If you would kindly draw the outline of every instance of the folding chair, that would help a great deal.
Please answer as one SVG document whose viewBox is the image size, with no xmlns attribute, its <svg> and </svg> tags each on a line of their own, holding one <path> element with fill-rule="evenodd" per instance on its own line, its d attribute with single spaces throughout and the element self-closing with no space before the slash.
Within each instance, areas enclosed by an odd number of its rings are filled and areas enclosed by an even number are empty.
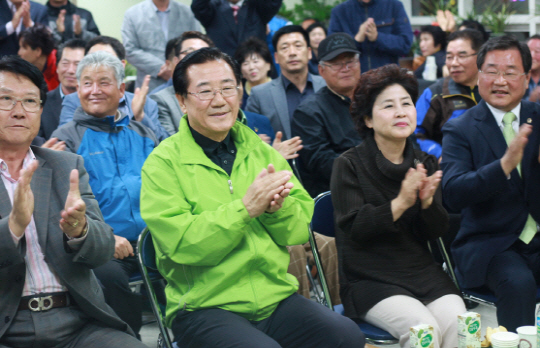
<svg viewBox="0 0 540 348">
<path fill-rule="evenodd" d="M 446 243 L 451 243 L 454 239 L 460 226 L 452 226 L 452 213 L 451 216 L 451 229 L 454 233 L 448 238 L 444 239 L 440 238 L 436 241 L 443 260 L 446 265 L 445 269 L 457 287 L 461 292 L 465 301 L 472 301 L 470 302 L 491 306 L 496 308 L 497 297 L 486 287 L 470 289 L 467 289 L 460 286 L 454 271 L 451 254 L 447 252 Z M 536 299 L 537 305 L 540 301 L 540 287 L 537 287 Z M 454 219 L 454 223 L 459 223 L 459 219 Z"/>
<path fill-rule="evenodd" d="M 319 303 L 326 306 L 332 310 L 344 315 L 343 305 L 332 306 L 331 300 L 323 269 L 314 235 L 314 231 L 327 236 L 335 237 L 334 224 L 333 207 L 331 199 L 331 194 L 329 191 L 319 195 L 314 199 L 315 205 L 313 217 L 309 227 L 309 239 L 322 288 L 321 299 Z M 375 326 L 363 321 L 358 321 L 358 325 L 366 337 L 367 342 L 373 344 L 394 344 L 399 341 L 387 332 Z"/>
<path fill-rule="evenodd" d="M 156 261 L 156 254 L 149 228 L 145 228 L 139 237 L 137 245 L 139 266 L 140 266 L 143 282 L 148 292 L 149 300 L 154 315 L 157 321 L 160 332 L 158 337 L 157 348 L 174 348 L 168 331 L 164 324 L 165 310 L 165 304 L 159 302 L 154 287 L 154 282 L 164 282 L 163 278 L 158 271 Z"/>
</svg>

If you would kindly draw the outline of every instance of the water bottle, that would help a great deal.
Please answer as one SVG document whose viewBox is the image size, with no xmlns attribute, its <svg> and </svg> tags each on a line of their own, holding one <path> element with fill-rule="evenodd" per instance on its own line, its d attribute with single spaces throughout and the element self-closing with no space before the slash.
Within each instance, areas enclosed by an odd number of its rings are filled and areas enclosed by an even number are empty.
<svg viewBox="0 0 540 348">
<path fill-rule="evenodd" d="M 436 63 L 435 58 L 434 56 L 428 56 L 426 62 L 422 76 L 424 80 L 435 81 L 437 78 L 437 67 Z"/>
<path fill-rule="evenodd" d="M 536 320 L 537 338 L 537 344 L 536 346 L 537 348 L 540 347 L 540 307 L 539 307 L 536 313 Z"/>
</svg>

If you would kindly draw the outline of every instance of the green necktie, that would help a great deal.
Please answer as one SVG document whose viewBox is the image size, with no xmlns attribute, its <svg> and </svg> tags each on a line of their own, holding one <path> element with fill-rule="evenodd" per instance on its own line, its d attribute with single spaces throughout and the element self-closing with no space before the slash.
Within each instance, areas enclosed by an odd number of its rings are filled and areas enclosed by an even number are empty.
<svg viewBox="0 0 540 348">
<path fill-rule="evenodd" d="M 504 125 L 503 134 L 508 146 L 512 140 L 513 140 L 515 136 L 515 132 L 511 123 L 516 119 L 516 115 L 511 112 L 507 112 L 503 117 L 502 121 Z M 535 221 L 529 213 L 525 226 L 519 237 L 519 239 L 523 241 L 526 244 L 530 243 L 537 231 L 537 226 Z M 521 175 L 521 164 L 518 164 L 517 169 Z"/>
</svg>

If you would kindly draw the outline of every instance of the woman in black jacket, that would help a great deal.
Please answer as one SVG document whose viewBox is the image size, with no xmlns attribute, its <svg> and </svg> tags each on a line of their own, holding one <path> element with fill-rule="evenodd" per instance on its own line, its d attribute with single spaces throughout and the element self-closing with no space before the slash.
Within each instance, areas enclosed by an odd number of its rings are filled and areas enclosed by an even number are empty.
<svg viewBox="0 0 540 348">
<path fill-rule="evenodd" d="M 340 276 L 341 296 L 346 315 L 354 319 L 361 318 L 387 331 L 399 340 L 402 347 L 409 347 L 409 328 L 419 324 L 429 324 L 434 327 L 434 347 L 452 348 L 457 346 L 457 315 L 465 313 L 466 309 L 457 289 L 450 279 L 434 261 L 427 247 L 427 241 L 440 237 L 448 229 L 448 215 L 442 205 L 441 192 L 439 185 L 442 175 L 435 157 L 415 149 L 410 138 L 416 128 L 416 110 L 414 104 L 417 97 L 417 83 L 414 77 L 395 65 L 388 65 L 363 73 L 356 88 L 351 108 L 351 114 L 364 141 L 341 155 L 334 163 L 331 185 L 336 224 L 336 239 L 341 270 Z"/>
</svg>

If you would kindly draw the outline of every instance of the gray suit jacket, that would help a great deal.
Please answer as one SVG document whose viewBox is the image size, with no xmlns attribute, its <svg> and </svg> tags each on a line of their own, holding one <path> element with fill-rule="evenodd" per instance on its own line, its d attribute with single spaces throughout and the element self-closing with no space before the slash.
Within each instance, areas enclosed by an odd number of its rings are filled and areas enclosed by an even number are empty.
<svg viewBox="0 0 540 348">
<path fill-rule="evenodd" d="M 82 157 L 70 153 L 54 151 L 32 146 L 32 150 L 39 161 L 39 165 L 30 183 L 34 196 L 34 218 L 41 247 L 48 263 L 58 276 L 64 286 L 66 286 L 81 310 L 104 325 L 122 331 L 131 332 L 127 325 L 119 319 L 113 311 L 105 302 L 102 290 L 97 281 L 92 269 L 105 263 L 113 258 L 115 243 L 111 227 L 104 223 L 102 215 L 89 185 L 89 177 L 84 167 Z M 5 186 L 1 183 L 0 188 L 0 299 L 0 337 L 6 332 L 16 314 L 23 290 L 26 270 L 25 260 L 26 244 L 24 236 L 20 241 L 18 247 L 14 244 L 8 224 L 8 220 L 12 207 Z M 69 177 L 72 169 L 79 169 L 79 185 L 81 196 L 86 204 L 86 215 L 89 225 L 89 231 L 79 250 L 73 250 L 67 244 L 67 238 L 59 227 L 60 213 L 64 208 L 69 188 Z"/>
<path fill-rule="evenodd" d="M 259 86 L 254 87 L 251 91 L 245 110 L 263 115 L 269 118 L 274 132 L 283 131 L 283 141 L 292 137 L 291 128 L 291 121 L 289 118 L 287 99 L 281 75 L 278 78 Z M 315 92 L 326 85 L 325 81 L 321 76 L 311 75 Z"/>
<path fill-rule="evenodd" d="M 152 99 L 157 102 L 158 106 L 158 117 L 159 121 L 164 129 L 171 135 L 176 134 L 178 131 L 180 119 L 182 118 L 183 114 L 180 107 L 179 103 L 175 95 L 174 86 L 170 86 L 156 93 L 149 96 Z"/>
<path fill-rule="evenodd" d="M 151 0 L 146 0 L 128 9 L 125 13 L 124 19 L 121 30 L 123 41 L 126 51 L 126 59 L 137 68 L 137 77 L 136 86 L 140 87 L 143 81 L 144 76 L 148 74 L 152 76 L 150 83 L 149 91 L 167 81 L 157 77 L 158 72 L 165 61 L 165 48 L 168 40 L 178 37 L 184 32 L 192 30 L 201 31 L 201 27 L 189 7 L 173 0 L 170 1 L 170 9 L 168 25 L 168 39 L 166 39 L 161 27 L 161 22 L 154 8 Z"/>
</svg>

